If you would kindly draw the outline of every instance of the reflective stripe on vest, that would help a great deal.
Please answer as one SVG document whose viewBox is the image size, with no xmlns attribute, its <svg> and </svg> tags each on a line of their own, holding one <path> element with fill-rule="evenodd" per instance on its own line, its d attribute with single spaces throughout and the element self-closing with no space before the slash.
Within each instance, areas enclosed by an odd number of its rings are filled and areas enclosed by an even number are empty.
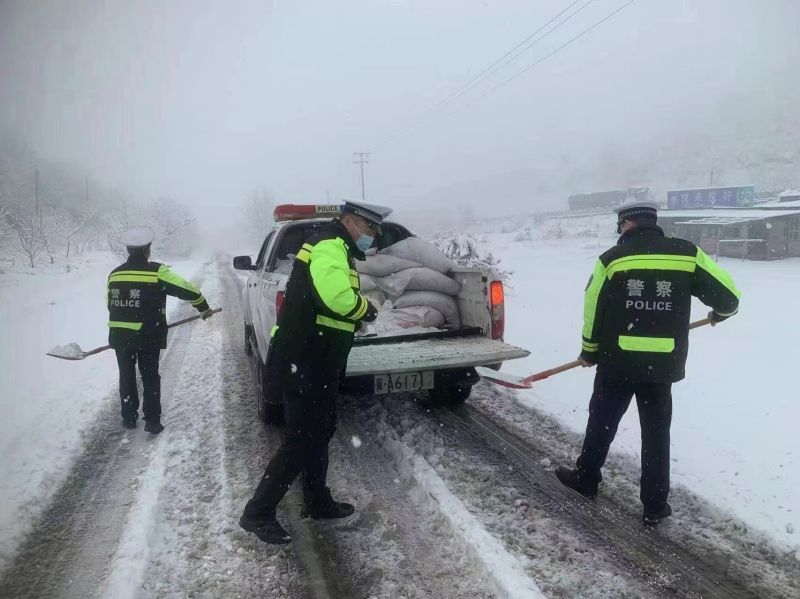
<svg viewBox="0 0 800 599">
<path fill-rule="evenodd" d="M 615 273 L 633 270 L 656 270 L 694 272 L 697 265 L 697 260 L 695 256 L 687 256 L 664 254 L 642 254 L 640 255 L 627 256 L 613 261 L 605 268 L 607 278 L 611 279 Z"/>
<path fill-rule="evenodd" d="M 109 321 L 107 325 L 111 328 L 116 328 L 127 329 L 131 330 L 138 331 L 143 327 L 143 323 L 132 322 L 114 321 Z"/>
<path fill-rule="evenodd" d="M 313 247 L 311 244 L 305 243 L 297 253 L 296 258 L 297 259 L 305 263 L 310 263 L 311 253 Z"/>
<path fill-rule="evenodd" d="M 315 324 L 349 332 L 354 332 L 356 327 L 355 323 L 342 321 L 321 315 L 317 315 Z"/>
<path fill-rule="evenodd" d="M 671 338 L 636 337 L 632 336 L 625 336 L 621 335 L 619 338 L 619 347 L 624 350 L 629 351 L 642 352 L 669 353 L 675 350 L 675 340 Z"/>
<path fill-rule="evenodd" d="M 136 271 L 125 271 L 111 274 L 108 280 L 109 283 L 129 282 L 136 283 L 158 283 L 158 274 L 154 272 Z"/>
</svg>

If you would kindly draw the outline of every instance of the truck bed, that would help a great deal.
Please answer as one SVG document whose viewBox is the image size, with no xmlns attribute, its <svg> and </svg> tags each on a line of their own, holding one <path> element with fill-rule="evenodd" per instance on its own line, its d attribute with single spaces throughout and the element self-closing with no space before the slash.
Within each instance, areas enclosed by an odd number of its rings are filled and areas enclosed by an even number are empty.
<svg viewBox="0 0 800 599">
<path fill-rule="evenodd" d="M 350 354 L 347 369 L 347 376 L 351 377 L 377 374 L 440 370 L 454 368 L 465 368 L 495 364 L 509 360 L 527 357 L 530 352 L 498 340 L 494 340 L 480 335 L 464 336 L 459 335 L 441 338 L 410 339 L 393 342 L 383 342 L 378 345 L 355 344 Z"/>
</svg>

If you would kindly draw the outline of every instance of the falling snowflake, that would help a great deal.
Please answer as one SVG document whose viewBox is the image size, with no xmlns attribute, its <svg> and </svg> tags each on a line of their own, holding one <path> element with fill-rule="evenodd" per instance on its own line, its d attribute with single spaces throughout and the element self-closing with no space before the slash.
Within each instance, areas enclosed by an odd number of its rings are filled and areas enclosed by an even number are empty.
<svg viewBox="0 0 800 599">
<path fill-rule="evenodd" d="M 354 448 L 358 449 L 362 445 L 362 441 L 361 440 L 358 436 L 354 435 L 351 438 L 351 442 Z"/>
<path fill-rule="evenodd" d="M 296 364 L 291 364 L 290 369 L 291 369 L 291 373 L 294 374 L 297 372 L 298 368 Z"/>
</svg>

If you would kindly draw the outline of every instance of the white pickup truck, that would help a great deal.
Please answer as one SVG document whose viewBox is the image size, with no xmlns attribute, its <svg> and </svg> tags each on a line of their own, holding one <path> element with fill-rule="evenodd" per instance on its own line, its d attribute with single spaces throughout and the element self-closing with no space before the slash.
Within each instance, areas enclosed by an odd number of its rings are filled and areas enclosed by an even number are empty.
<svg viewBox="0 0 800 599">
<path fill-rule="evenodd" d="M 456 267 L 448 275 L 461 282 L 461 291 L 456 298 L 461 324 L 413 334 L 393 333 L 356 337 L 348 362 L 345 387 L 350 392 L 377 394 L 425 390 L 436 403 L 459 404 L 468 398 L 473 384 L 479 380 L 474 366 L 500 367 L 501 362 L 528 356 L 530 352 L 504 343 L 502 339 L 505 325 L 503 285 L 490 269 Z M 234 268 L 250 271 L 242 291 L 244 343 L 245 352 L 253 358 L 258 392 L 258 413 L 261 421 L 278 424 L 282 418 L 281 396 L 268 379 L 265 367 L 271 331 L 281 307 L 294 256 L 305 241 L 326 224 L 338 210 L 337 206 L 282 205 L 275 208 L 275 227 L 267 234 L 254 265 L 249 255 L 234 258 Z M 413 235 L 399 224 L 384 221 L 381 236 L 374 242 L 379 250 Z"/>
</svg>

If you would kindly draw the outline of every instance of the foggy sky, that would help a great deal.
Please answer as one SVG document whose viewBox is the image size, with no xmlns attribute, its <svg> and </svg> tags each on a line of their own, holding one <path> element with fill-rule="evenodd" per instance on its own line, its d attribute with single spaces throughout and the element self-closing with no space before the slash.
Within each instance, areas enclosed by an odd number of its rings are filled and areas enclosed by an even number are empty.
<svg viewBox="0 0 800 599">
<path fill-rule="evenodd" d="M 439 0 L 198 1 L 0 0 L 0 125 L 32 145 L 42 156 L 79 165 L 103 182 L 145 199 L 162 193 L 193 204 L 206 222 L 233 222 L 234 208 L 253 187 L 268 187 L 279 201 L 316 202 L 360 194 L 358 171 L 350 155 L 356 151 L 373 151 L 367 170 L 367 196 L 375 202 L 408 207 L 440 188 L 521 169 L 543 167 L 564 159 L 594 161 L 608 146 L 639 148 L 693 125 L 744 95 L 767 95 L 797 74 L 800 61 L 800 3 L 795 0 L 639 0 L 571 46 L 508 85 L 477 101 L 476 97 L 622 5 L 625 0 L 599 0 L 463 100 L 411 127 L 418 115 L 449 94 L 563 9 L 568 1 Z"/>
</svg>

